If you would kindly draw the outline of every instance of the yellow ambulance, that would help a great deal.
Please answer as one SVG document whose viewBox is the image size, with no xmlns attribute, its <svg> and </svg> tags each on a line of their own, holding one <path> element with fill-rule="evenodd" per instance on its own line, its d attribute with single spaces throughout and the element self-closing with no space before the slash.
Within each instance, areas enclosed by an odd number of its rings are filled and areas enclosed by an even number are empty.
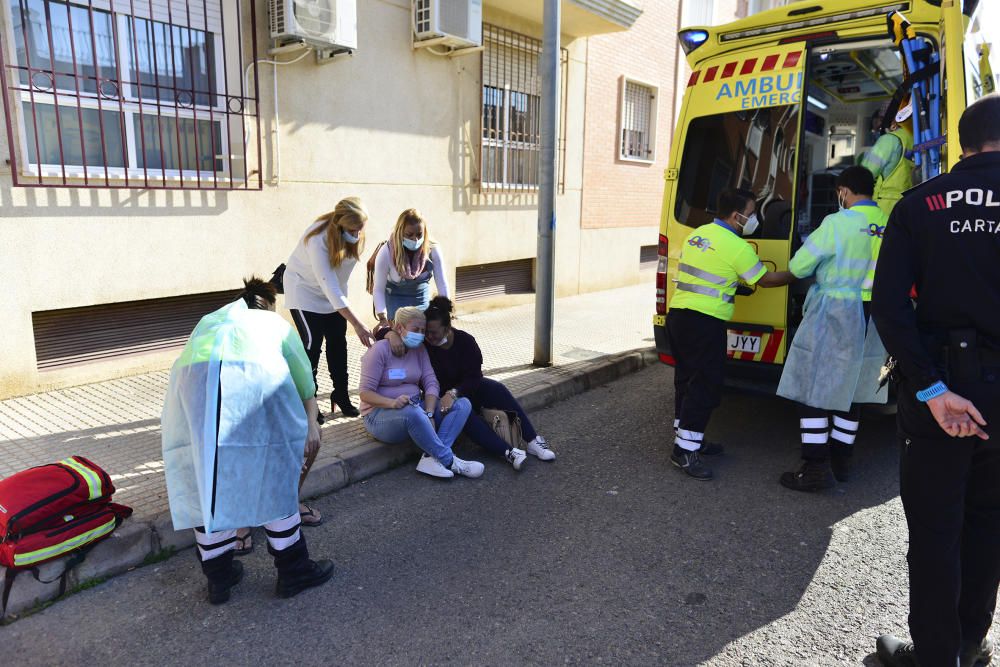
<svg viewBox="0 0 1000 667">
<path fill-rule="evenodd" d="M 664 319 L 676 280 L 681 245 L 693 229 L 712 220 L 718 192 L 732 186 L 755 192 L 760 226 L 749 240 L 769 270 L 784 270 L 804 238 L 838 207 L 834 182 L 838 171 L 855 163 L 877 138 L 879 110 L 902 89 L 915 85 L 907 74 L 907 54 L 891 37 L 892 16 L 908 21 L 925 58 L 932 55 L 939 95 L 923 107 L 923 128 L 936 127 L 936 136 L 917 137 L 917 152 L 928 166 L 934 153 L 934 171 L 946 171 L 959 160 L 958 121 L 967 104 L 996 89 L 1000 46 L 990 41 L 1000 33 L 1000 0 L 820 0 L 797 2 L 722 26 L 689 28 L 678 33 L 691 70 L 678 117 L 665 184 L 659 232 L 654 331 L 660 361 L 673 365 Z M 729 384 L 774 390 L 788 346 L 799 322 L 808 281 L 784 288 L 758 289 L 750 296 L 738 296 L 728 335 Z M 926 166 L 914 171 L 913 184 L 934 173 Z M 933 82 L 924 77 L 926 92 L 934 92 Z"/>
</svg>

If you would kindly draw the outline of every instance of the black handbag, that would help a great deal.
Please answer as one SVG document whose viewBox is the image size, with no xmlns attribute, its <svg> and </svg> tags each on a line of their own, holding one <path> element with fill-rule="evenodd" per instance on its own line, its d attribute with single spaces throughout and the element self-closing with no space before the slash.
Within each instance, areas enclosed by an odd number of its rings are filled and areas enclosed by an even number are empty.
<svg viewBox="0 0 1000 667">
<path fill-rule="evenodd" d="M 280 294 L 284 294 L 283 278 L 286 267 L 285 263 L 281 263 L 274 271 L 269 281 L 274 286 L 277 293 Z"/>
</svg>

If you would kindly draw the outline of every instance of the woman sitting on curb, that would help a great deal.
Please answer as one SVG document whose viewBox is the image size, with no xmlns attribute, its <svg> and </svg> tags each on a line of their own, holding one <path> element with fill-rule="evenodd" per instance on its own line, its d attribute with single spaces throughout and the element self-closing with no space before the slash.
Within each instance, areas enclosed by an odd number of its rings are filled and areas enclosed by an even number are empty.
<svg viewBox="0 0 1000 667">
<path fill-rule="evenodd" d="M 556 456 L 542 437 L 537 434 L 527 415 L 518 402 L 502 383 L 482 376 L 482 353 L 474 337 L 466 332 L 451 328 L 452 303 L 447 297 L 439 296 L 432 299 L 426 312 L 426 345 L 431 363 L 442 390 L 441 411 L 447 414 L 463 402 L 471 402 L 474 411 L 465 422 L 464 433 L 478 445 L 506 459 L 516 470 L 520 470 L 528 452 L 544 461 L 554 460 Z M 511 447 L 493 431 L 478 413 L 483 407 L 515 412 L 520 418 L 525 449 Z"/>
<path fill-rule="evenodd" d="M 361 409 L 366 429 L 377 440 L 393 444 L 403 442 L 409 437 L 425 452 L 417 466 L 418 471 L 435 477 L 450 478 L 456 474 L 474 478 L 482 476 L 484 469 L 483 463 L 463 460 L 453 455 L 451 449 L 471 411 L 471 405 L 467 399 L 451 403 L 446 415 L 439 407 L 440 388 L 423 343 L 425 323 L 424 313 L 413 307 L 402 307 L 396 311 L 393 329 L 402 339 L 406 348 L 402 357 L 393 356 L 388 340 L 377 341 L 362 357 L 360 391 Z"/>
</svg>

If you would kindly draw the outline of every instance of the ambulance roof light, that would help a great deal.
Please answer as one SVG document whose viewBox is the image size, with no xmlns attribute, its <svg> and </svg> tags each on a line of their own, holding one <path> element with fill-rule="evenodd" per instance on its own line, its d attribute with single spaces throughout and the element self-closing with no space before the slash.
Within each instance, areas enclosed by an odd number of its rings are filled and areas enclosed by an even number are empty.
<svg viewBox="0 0 1000 667">
<path fill-rule="evenodd" d="M 771 25 L 735 32 L 725 33 L 720 36 L 720 41 L 725 42 L 752 37 L 759 37 L 806 28 L 825 26 L 832 23 L 876 16 L 881 16 L 894 11 L 904 12 L 910 9 L 909 2 L 901 2 L 894 4 L 809 19 L 798 21 Z"/>
<path fill-rule="evenodd" d="M 699 29 L 687 29 L 678 33 L 678 37 L 685 54 L 689 54 L 704 43 L 708 38 L 708 31 Z"/>
</svg>

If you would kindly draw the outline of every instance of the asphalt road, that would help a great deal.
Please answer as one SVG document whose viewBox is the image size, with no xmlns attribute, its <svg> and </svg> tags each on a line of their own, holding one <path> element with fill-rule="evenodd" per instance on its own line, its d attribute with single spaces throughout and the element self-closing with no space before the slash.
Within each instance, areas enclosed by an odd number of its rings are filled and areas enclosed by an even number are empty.
<svg viewBox="0 0 1000 667">
<path fill-rule="evenodd" d="M 807 496 L 779 487 L 777 476 L 797 463 L 797 420 L 793 407 L 779 399 L 731 394 L 717 413 L 708 435 L 728 446 L 711 483 L 699 483 L 683 476 L 669 464 L 672 397 L 670 369 L 658 366 L 553 406 L 532 416 L 560 458 L 551 464 L 532 458 L 520 474 L 501 461 L 487 459 L 484 479 L 439 481 L 419 475 L 410 464 L 316 501 L 327 522 L 305 533 L 313 556 L 334 558 L 339 571 L 329 584 L 284 601 L 273 597 L 274 573 L 261 536 L 255 552 L 244 559 L 248 574 L 227 605 L 212 608 L 205 600 L 204 582 L 191 551 L 113 579 L 0 630 L 5 664 L 398 665 L 622 664 L 635 665 L 872 665 L 875 636 L 906 629 L 905 527 L 898 498 L 897 454 L 891 417 L 866 415 L 859 438 L 854 480 L 830 492 Z"/>
</svg>

